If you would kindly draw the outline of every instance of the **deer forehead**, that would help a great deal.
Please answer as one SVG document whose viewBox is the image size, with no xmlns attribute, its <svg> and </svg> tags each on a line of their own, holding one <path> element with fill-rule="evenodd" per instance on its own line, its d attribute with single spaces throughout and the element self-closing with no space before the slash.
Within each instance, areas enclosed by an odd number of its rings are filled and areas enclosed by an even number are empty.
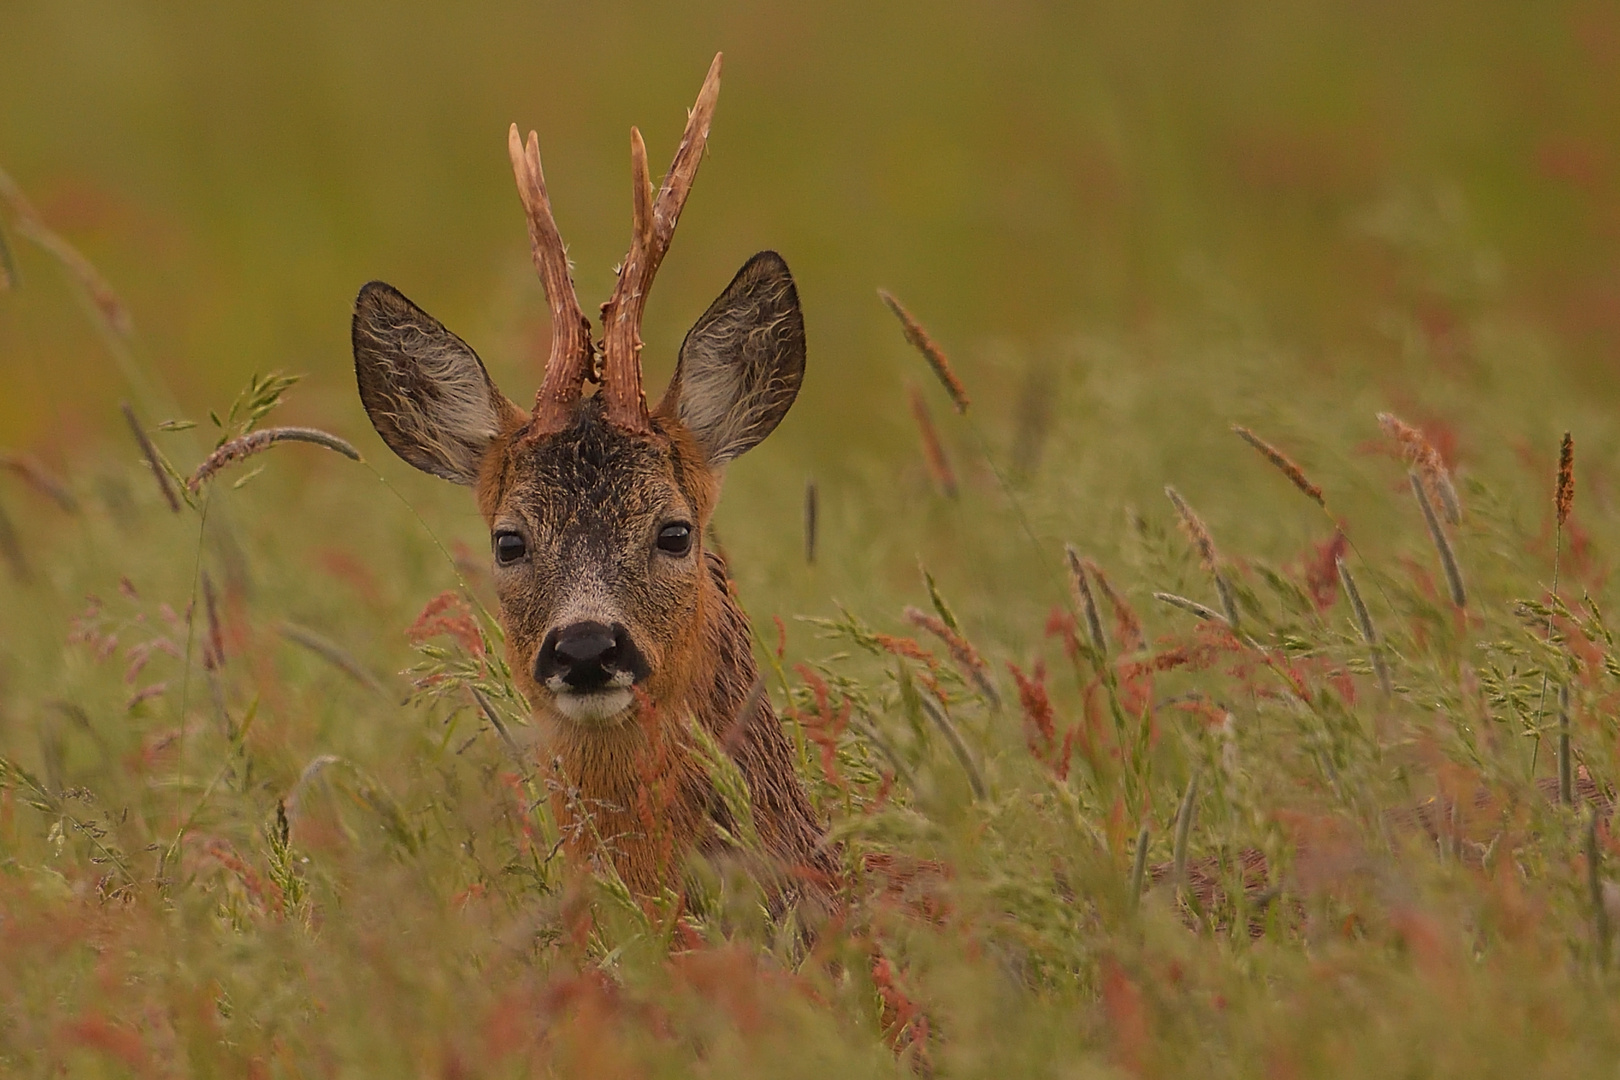
<svg viewBox="0 0 1620 1080">
<path fill-rule="evenodd" d="M 531 543 L 547 549 L 552 558 L 570 562 L 610 558 L 627 548 L 639 550 L 657 526 L 678 519 L 699 528 L 707 521 L 713 489 L 705 468 L 693 465 L 687 437 L 667 423 L 648 436 L 626 433 L 613 426 L 588 402 L 572 428 L 530 443 L 520 435 L 510 439 L 504 454 L 491 455 L 498 474 L 486 488 L 485 517 L 492 528 L 521 526 L 531 533 Z"/>
</svg>

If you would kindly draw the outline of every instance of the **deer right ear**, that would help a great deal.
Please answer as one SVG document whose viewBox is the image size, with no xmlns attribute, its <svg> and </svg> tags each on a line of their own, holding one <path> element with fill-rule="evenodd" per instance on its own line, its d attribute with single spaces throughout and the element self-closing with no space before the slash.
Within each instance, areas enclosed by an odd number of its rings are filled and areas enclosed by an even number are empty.
<svg viewBox="0 0 1620 1080">
<path fill-rule="evenodd" d="M 357 297 L 352 325 L 352 341 L 359 395 L 373 425 L 388 446 L 406 462 L 428 473 L 462 484 L 474 484 L 484 454 L 516 407 L 494 386 L 478 356 L 466 343 L 388 284 L 375 281 L 364 286 Z"/>
<path fill-rule="evenodd" d="M 711 466 L 720 467 L 759 443 L 774 429 L 793 404 L 802 382 L 805 364 L 805 330 L 796 288 L 784 260 L 775 252 L 764 251 L 751 258 L 688 333 L 679 354 L 676 370 L 659 410 L 677 416 L 699 439 Z"/>
</svg>

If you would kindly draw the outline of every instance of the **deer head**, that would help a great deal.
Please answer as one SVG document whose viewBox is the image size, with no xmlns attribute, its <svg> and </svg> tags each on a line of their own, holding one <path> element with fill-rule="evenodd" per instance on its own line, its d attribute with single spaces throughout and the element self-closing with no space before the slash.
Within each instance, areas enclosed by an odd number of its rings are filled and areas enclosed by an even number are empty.
<svg viewBox="0 0 1620 1080">
<path fill-rule="evenodd" d="M 472 487 L 491 534 L 493 573 L 512 671 L 536 711 L 577 736 L 622 726 L 640 693 L 657 704 L 689 700 L 715 668 L 717 594 L 724 594 L 703 543 L 726 464 L 764 439 L 788 411 L 803 379 L 805 341 L 796 289 L 785 262 L 771 251 L 752 257 L 686 335 L 670 385 L 659 404 L 649 411 L 641 386 L 639 329 L 646 300 L 700 163 L 718 92 L 721 57 L 715 56 L 670 169 L 655 197 L 640 133 L 631 129 L 633 235 L 611 297 L 602 307 L 603 331 L 600 356 L 574 290 L 565 250 L 552 215 L 534 132 L 523 143 L 514 124 L 508 146 L 527 221 L 533 257 L 552 311 L 551 353 L 532 410 L 521 409 L 499 391 L 469 345 L 389 285 L 373 281 L 359 292 L 351 330 L 360 396 L 376 431 L 401 458 L 425 472 Z M 600 383 L 599 393 L 586 396 L 585 383 Z"/>
</svg>

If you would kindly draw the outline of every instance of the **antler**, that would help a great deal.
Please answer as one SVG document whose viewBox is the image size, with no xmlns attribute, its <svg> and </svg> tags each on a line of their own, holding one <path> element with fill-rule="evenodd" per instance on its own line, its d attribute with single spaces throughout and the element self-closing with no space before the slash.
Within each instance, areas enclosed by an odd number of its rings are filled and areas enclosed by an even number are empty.
<svg viewBox="0 0 1620 1080">
<path fill-rule="evenodd" d="M 533 434 L 557 432 L 568 424 L 582 393 L 584 379 L 595 376 L 591 324 L 581 309 L 570 273 L 565 249 L 552 214 L 541 166 L 536 133 L 530 131 L 526 145 L 521 141 L 516 123 L 509 129 L 509 152 L 521 200 L 525 208 L 533 260 L 548 299 L 552 318 L 552 342 L 543 380 L 535 398 Z"/>
<path fill-rule="evenodd" d="M 603 381 L 607 419 L 622 429 L 644 433 L 652 428 L 642 387 L 639 355 L 642 345 L 639 332 L 648 291 L 670 243 L 682 209 L 702 159 L 719 90 L 722 55 L 717 52 L 690 113 L 680 145 L 655 200 L 643 141 L 638 129 L 631 128 L 631 149 L 633 180 L 633 235 L 629 251 L 619 270 L 615 291 L 602 308 L 604 327 L 603 349 L 605 358 Z"/>
</svg>

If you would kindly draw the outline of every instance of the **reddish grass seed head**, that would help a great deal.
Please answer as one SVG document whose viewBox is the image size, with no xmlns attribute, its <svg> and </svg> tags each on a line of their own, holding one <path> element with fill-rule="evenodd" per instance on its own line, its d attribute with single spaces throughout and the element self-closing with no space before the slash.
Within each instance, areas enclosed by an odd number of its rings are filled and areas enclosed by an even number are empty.
<svg viewBox="0 0 1620 1080">
<path fill-rule="evenodd" d="M 954 372 L 945 354 L 904 306 L 892 294 L 880 288 L 878 295 L 900 322 L 908 342 L 921 353 L 951 398 L 958 414 L 965 414 L 969 404 L 969 399 L 964 387 Z"/>
<path fill-rule="evenodd" d="M 1565 432 L 1562 438 L 1555 496 L 1556 519 L 1558 526 L 1562 527 L 1567 521 L 1572 508 L 1574 489 L 1574 447 L 1571 433 Z"/>
<path fill-rule="evenodd" d="M 1234 425 L 1232 430 L 1282 473 L 1304 494 L 1318 505 L 1326 509 L 1324 490 L 1309 480 L 1301 467 L 1280 450 L 1257 435 L 1250 429 L 1241 425 Z"/>
<path fill-rule="evenodd" d="M 933 421 L 925 399 L 920 388 L 912 384 L 910 388 L 910 407 L 919 432 L 926 464 L 931 478 L 942 495 L 955 500 L 959 492 L 956 476 Z"/>
<path fill-rule="evenodd" d="M 1405 460 L 1421 479 L 1425 487 L 1440 505 L 1448 522 L 1454 525 L 1461 523 L 1460 504 L 1449 472 L 1440 454 L 1420 430 L 1388 412 L 1377 413 L 1377 419 L 1381 427 L 1398 445 Z"/>
<path fill-rule="evenodd" d="M 1165 492 L 1177 512 L 1182 529 L 1193 545 L 1204 570 L 1211 575 L 1217 574 L 1219 555 L 1206 525 L 1174 487 L 1166 485 Z"/>
</svg>

